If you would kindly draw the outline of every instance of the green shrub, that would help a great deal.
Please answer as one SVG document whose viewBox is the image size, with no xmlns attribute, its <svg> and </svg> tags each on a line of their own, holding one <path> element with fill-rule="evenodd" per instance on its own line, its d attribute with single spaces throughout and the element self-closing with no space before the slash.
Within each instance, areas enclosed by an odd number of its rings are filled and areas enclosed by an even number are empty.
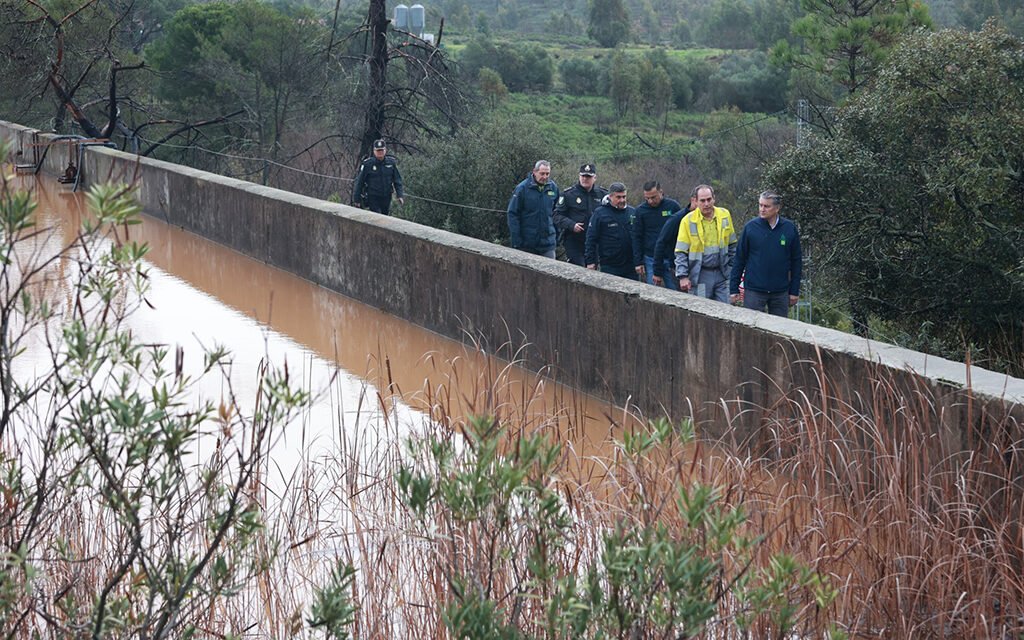
<svg viewBox="0 0 1024 640">
<path fill-rule="evenodd" d="M 618 495 L 623 511 L 603 521 L 577 521 L 562 492 L 567 490 L 559 479 L 562 448 L 538 434 L 509 435 L 495 418 L 474 418 L 466 426 L 464 447 L 435 437 L 410 442 L 409 462 L 399 470 L 396 480 L 402 499 L 419 524 L 418 534 L 436 548 L 430 572 L 441 575 L 448 587 L 441 603 L 449 631 L 458 638 L 519 638 L 694 637 L 717 625 L 730 629 L 770 629 L 772 637 L 784 637 L 817 611 L 828 607 L 836 594 L 822 577 L 789 557 L 779 554 L 758 567 L 756 551 L 761 538 L 751 535 L 741 506 L 726 503 L 720 490 L 702 483 L 678 484 L 675 503 L 666 504 L 641 486 L 648 463 L 663 448 L 679 447 L 693 440 L 692 425 L 675 426 L 663 419 L 650 424 L 648 429 L 627 433 L 617 447 L 619 463 L 612 470 L 636 481 Z"/>
<path fill-rule="evenodd" d="M 252 414 L 245 415 L 229 400 L 217 405 L 196 400 L 197 381 L 181 369 L 181 355 L 160 344 L 141 344 L 125 320 L 142 302 L 148 280 L 142 261 L 147 249 L 125 237 L 140 209 L 130 189 L 120 185 L 94 185 L 86 196 L 91 213 L 68 244 L 47 242 L 53 231 L 36 227 L 33 198 L 0 175 L 0 382 L 0 633 L 7 637 L 189 637 L 208 621 L 209 614 L 263 573 L 275 550 L 265 538 L 256 479 L 268 431 L 308 401 L 308 395 L 289 386 L 287 372 L 261 370 L 261 393 Z M 215 348 L 205 354 L 203 374 L 219 374 L 226 352 Z M 0 143 L 0 158 L 11 150 Z M 67 288 L 48 281 L 57 276 Z"/>
<path fill-rule="evenodd" d="M 517 43 L 496 41 L 483 38 L 471 40 L 457 58 L 465 77 L 475 81 L 482 68 L 491 68 L 499 73 L 502 80 L 509 90 L 515 92 L 529 91 L 546 92 L 550 90 L 553 80 L 553 62 L 545 47 L 535 43 Z"/>
</svg>

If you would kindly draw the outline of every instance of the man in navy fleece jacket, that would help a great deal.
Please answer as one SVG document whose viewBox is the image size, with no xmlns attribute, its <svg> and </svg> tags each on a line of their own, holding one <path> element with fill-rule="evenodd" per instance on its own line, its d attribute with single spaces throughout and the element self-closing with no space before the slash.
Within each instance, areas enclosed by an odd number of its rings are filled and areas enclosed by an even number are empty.
<svg viewBox="0 0 1024 640">
<path fill-rule="evenodd" d="M 764 311 L 783 317 L 788 316 L 788 308 L 796 304 L 799 298 L 802 266 L 802 257 L 798 230 L 793 222 L 780 216 L 781 198 L 776 192 L 766 191 L 759 196 L 759 216 L 745 224 L 739 241 L 730 277 L 730 302 L 738 302 L 740 280 L 744 280 L 744 292 L 743 301 L 746 308 Z"/>
</svg>

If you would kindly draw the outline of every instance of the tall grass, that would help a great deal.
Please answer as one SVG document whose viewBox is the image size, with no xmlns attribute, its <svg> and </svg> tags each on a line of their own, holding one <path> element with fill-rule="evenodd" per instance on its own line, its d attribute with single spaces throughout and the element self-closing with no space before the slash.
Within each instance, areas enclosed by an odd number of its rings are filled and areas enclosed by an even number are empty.
<svg viewBox="0 0 1024 640">
<path fill-rule="evenodd" d="M 603 416 L 607 439 L 583 444 L 573 425 L 595 417 L 569 398 L 545 420 L 523 409 L 537 399 L 544 380 L 526 391 L 487 359 L 484 368 L 472 369 L 465 360 L 444 363 L 448 376 L 480 376 L 476 398 L 446 398 L 443 384 L 421 390 L 435 421 L 421 426 L 422 434 L 463 448 L 469 412 L 500 416 L 511 445 L 537 430 L 565 445 L 555 474 L 558 491 L 571 515 L 570 535 L 556 563 L 563 575 L 574 575 L 600 554 L 605 535 L 621 522 L 661 523 L 685 536 L 686 524 L 673 500 L 675 488 L 702 481 L 718 487 L 724 505 L 742 507 L 747 516 L 743 531 L 757 538 L 754 564 L 763 567 L 774 553 L 790 553 L 830 580 L 838 596 L 827 609 L 818 610 L 810 592 L 802 592 L 797 637 L 822 637 L 830 622 L 853 638 L 1015 638 L 1024 633 L 1021 444 L 1019 425 L 997 418 L 955 448 L 940 434 L 950 428 L 928 389 L 903 392 L 881 373 L 870 381 L 872 405 L 861 408 L 859 399 L 797 390 L 766 411 L 758 445 L 767 455 L 751 457 L 753 446 L 674 439 L 633 458 L 624 454 L 624 435 L 646 433 L 637 412 Z M 447 637 L 443 607 L 459 597 L 444 568 L 453 555 L 480 560 L 488 554 L 480 528 L 452 529 L 453 537 L 427 538 L 395 488 L 395 475 L 410 459 L 383 411 L 377 451 L 369 468 L 350 451 L 310 463 L 283 501 L 268 530 L 288 542 L 274 564 L 269 597 L 280 604 L 274 615 L 253 616 L 253 602 L 242 607 L 274 636 L 299 615 L 310 592 L 326 580 L 331 558 L 339 555 L 359 570 L 350 594 L 358 608 L 352 630 L 356 637 Z M 481 572 L 491 584 L 504 615 L 532 637 L 572 637 L 545 635 L 536 602 L 513 597 L 523 569 L 514 551 Z M 741 637 L 733 624 L 740 602 L 723 598 L 713 623 L 702 634 L 707 637 Z M 770 637 L 773 626 L 764 619 L 752 627 L 753 637 Z"/>
<path fill-rule="evenodd" d="M 635 457 L 624 454 L 625 435 L 646 433 L 640 413 L 596 404 L 573 392 L 545 393 L 552 384 L 540 376 L 524 379 L 509 365 L 469 349 L 463 358 L 434 363 L 438 374 L 418 390 L 399 394 L 387 372 L 399 362 L 377 368 L 380 378 L 366 388 L 360 406 L 339 413 L 338 442 L 328 453 L 311 451 L 279 494 L 266 496 L 267 479 L 254 479 L 251 494 L 261 497 L 264 525 L 258 552 L 267 565 L 236 593 L 221 594 L 210 609 L 185 611 L 208 638 L 240 634 L 263 637 L 307 636 L 310 602 L 340 558 L 357 569 L 348 594 L 356 608 L 350 632 L 358 638 L 448 637 L 444 609 L 458 596 L 443 567 L 453 554 L 479 559 L 487 556 L 482 532 L 471 527 L 450 538 L 427 538 L 396 488 L 396 474 L 412 460 L 402 442 L 409 431 L 464 449 L 470 415 L 493 415 L 507 430 L 509 444 L 538 431 L 564 447 L 552 478 L 572 521 L 564 547 L 553 561 L 563 576 L 573 575 L 601 554 L 606 534 L 622 523 L 661 523 L 685 536 L 687 526 L 673 499 L 677 488 L 701 481 L 718 487 L 723 506 L 742 507 L 747 516 L 743 531 L 757 539 L 753 564 L 763 567 L 774 553 L 790 553 L 830 580 L 839 595 L 827 610 L 817 610 L 810 592 L 800 592 L 798 637 L 821 637 L 831 621 L 854 638 L 1012 638 L 1024 633 L 1021 444 L 1020 425 L 995 418 L 980 431 L 964 435 L 962 448 L 941 435 L 951 429 L 926 387 L 907 394 L 881 373 L 868 381 L 871 393 L 853 398 L 838 396 L 824 375 L 819 389 L 794 391 L 765 411 L 757 442 L 735 443 L 672 439 Z M 56 597 L 71 582 L 80 598 L 101 586 L 105 559 L 117 553 L 118 541 L 101 532 L 113 528 L 85 503 L 53 502 L 39 549 L 72 543 L 80 559 L 37 580 L 34 597 Z M 498 599 L 504 615 L 534 637 L 571 637 L 545 635 L 537 602 L 513 597 L 523 569 L 514 551 L 492 567 L 476 567 L 506 599 Z M 733 624 L 740 603 L 724 597 L 703 637 L 741 637 Z M 395 405 L 404 398 L 430 416 L 417 425 L 397 425 Z M 53 628 L 36 614 L 13 637 Z M 771 637 L 773 626 L 766 619 L 752 626 L 753 637 Z M 870 396 L 875 400 L 865 409 L 859 400 Z M 353 434 L 345 423 L 361 425 Z"/>
</svg>

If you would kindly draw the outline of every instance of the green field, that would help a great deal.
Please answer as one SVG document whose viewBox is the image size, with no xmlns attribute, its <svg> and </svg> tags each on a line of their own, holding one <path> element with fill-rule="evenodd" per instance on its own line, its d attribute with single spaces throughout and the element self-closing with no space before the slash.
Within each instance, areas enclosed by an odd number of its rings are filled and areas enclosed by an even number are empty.
<svg viewBox="0 0 1024 640">
<path fill-rule="evenodd" d="M 641 155 L 658 155 L 686 144 L 698 135 L 707 115 L 674 110 L 669 112 L 667 120 L 639 114 L 617 121 L 611 100 L 603 97 L 583 97 L 560 94 L 535 95 L 531 94 L 510 94 L 509 98 L 498 107 L 500 111 L 512 117 L 532 115 L 540 120 L 541 133 L 552 140 L 556 147 L 573 150 L 573 154 L 594 159 L 625 158 Z M 652 150 L 647 144 L 658 148 Z"/>
<path fill-rule="evenodd" d="M 714 58 L 729 53 L 726 49 L 708 48 L 677 49 L 651 45 L 641 45 L 621 46 L 615 49 L 611 49 L 592 46 L 584 46 L 576 44 L 554 43 L 549 40 L 537 40 L 532 41 L 543 46 L 555 61 L 556 65 L 559 60 L 573 58 L 587 58 L 598 60 L 611 57 L 615 52 L 620 50 L 629 54 L 642 55 L 653 50 L 663 50 L 670 58 L 681 60 L 692 58 Z M 453 36 L 444 40 L 442 48 L 453 56 L 457 60 L 459 55 L 465 48 L 470 39 L 462 36 Z"/>
</svg>

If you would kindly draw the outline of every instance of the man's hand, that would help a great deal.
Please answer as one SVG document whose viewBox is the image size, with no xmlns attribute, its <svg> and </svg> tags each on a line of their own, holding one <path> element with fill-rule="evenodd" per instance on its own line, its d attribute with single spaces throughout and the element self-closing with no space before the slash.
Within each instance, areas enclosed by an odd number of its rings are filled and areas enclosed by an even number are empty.
<svg viewBox="0 0 1024 640">
<path fill-rule="evenodd" d="M 635 271 L 637 274 L 641 279 L 646 279 L 645 265 L 638 265 L 635 267 Z"/>
<path fill-rule="evenodd" d="M 679 285 L 680 291 L 685 292 L 689 292 L 692 286 L 689 277 L 683 277 L 679 279 Z"/>
<path fill-rule="evenodd" d="M 404 197 L 398 197 L 397 199 L 400 204 L 403 205 L 404 205 Z"/>
<path fill-rule="evenodd" d="M 790 306 L 794 306 L 798 303 L 799 299 L 799 295 L 790 295 L 789 298 L 789 304 Z"/>
<path fill-rule="evenodd" d="M 590 264 L 586 265 L 588 270 L 589 269 L 591 270 L 595 270 L 597 269 L 597 265 L 596 263 L 594 264 Z"/>
<path fill-rule="evenodd" d="M 663 286 L 664 282 L 663 278 L 661 276 L 653 275 L 652 278 L 653 284 L 657 286 Z"/>
<path fill-rule="evenodd" d="M 584 230 L 584 226 L 582 222 L 576 222 L 573 227 L 573 232 L 576 233 L 582 233 Z"/>
<path fill-rule="evenodd" d="M 741 298 L 740 294 L 736 293 L 737 294 L 730 294 L 729 298 L 730 302 L 730 304 L 734 304 L 734 305 L 739 303 Z"/>
</svg>

